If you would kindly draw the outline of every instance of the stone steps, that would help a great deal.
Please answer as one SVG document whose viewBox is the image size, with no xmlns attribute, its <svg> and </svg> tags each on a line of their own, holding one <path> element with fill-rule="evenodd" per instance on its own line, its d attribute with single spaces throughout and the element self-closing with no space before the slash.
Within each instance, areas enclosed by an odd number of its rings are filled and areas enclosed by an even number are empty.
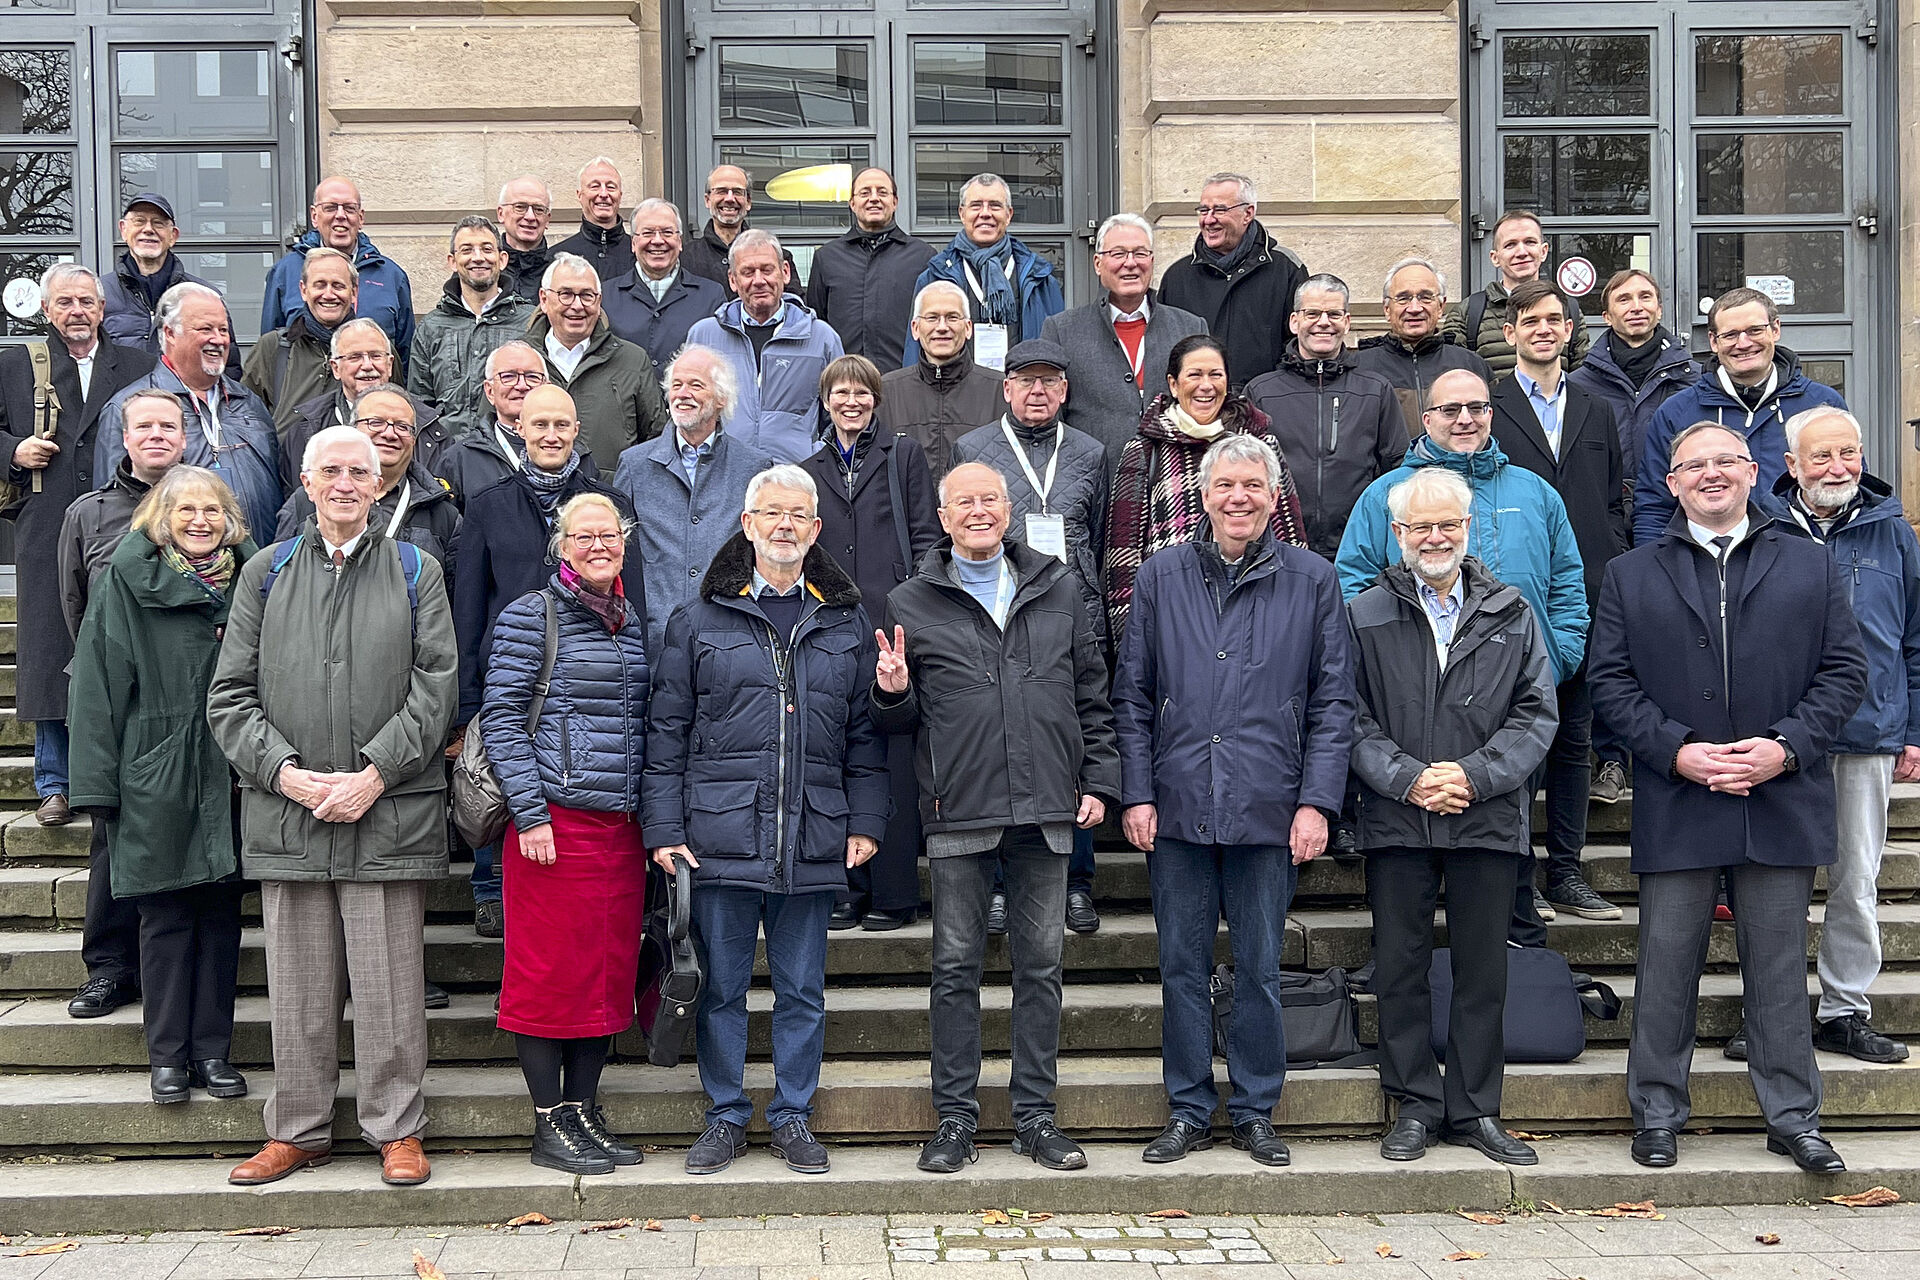
<svg viewBox="0 0 1920 1280">
<path fill-rule="evenodd" d="M 126 1006 L 100 1019 L 74 1020 L 65 1013 L 65 995 L 0 1002 L 0 1071 L 144 1068 L 147 1062 L 139 1005 Z M 912 985 L 828 988 L 825 1053 L 830 1057 L 925 1057 L 930 1049 L 926 983 Z M 1060 1038 L 1062 1054 L 1158 1054 L 1161 1041 L 1161 994 L 1157 983 L 1069 982 L 1064 991 Z M 513 1061 L 513 1037 L 497 1028 L 491 991 L 453 993 L 449 1009 L 428 1011 L 429 1058 L 440 1065 Z M 1875 1028 L 1892 1036 L 1920 1040 L 1920 971 L 1885 971 L 1872 989 Z M 1740 975 L 1711 973 L 1702 980 L 1697 1032 L 1704 1043 L 1716 1044 L 1732 1035 L 1742 1019 Z M 267 997 L 249 994 L 238 998 L 232 1060 L 240 1066 L 264 1066 L 272 1061 Z M 982 987 L 982 1043 L 989 1054 L 1009 1051 L 1011 991 L 1005 984 Z M 1625 1045 L 1632 1025 L 1636 981 L 1631 973 L 1607 979 L 1624 1004 L 1621 1017 L 1611 1022 L 1588 1019 L 1588 1042 L 1595 1047 Z M 772 991 L 759 987 L 749 992 L 749 1055 L 770 1057 Z M 1377 1040 L 1377 1010 L 1371 994 L 1358 997 L 1361 1040 Z M 621 1053 L 643 1058 L 646 1046 L 637 1032 L 629 1032 L 616 1043 Z M 351 1005 L 339 1039 L 340 1062 L 352 1061 Z M 1818 979 L 1808 975 L 1809 1017 L 1818 1004 Z"/>
</svg>

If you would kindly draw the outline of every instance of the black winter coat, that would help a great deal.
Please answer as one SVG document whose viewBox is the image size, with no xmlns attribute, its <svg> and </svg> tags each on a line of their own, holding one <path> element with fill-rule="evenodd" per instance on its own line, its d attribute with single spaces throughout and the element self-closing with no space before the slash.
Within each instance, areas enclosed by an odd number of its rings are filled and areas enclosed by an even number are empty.
<svg viewBox="0 0 1920 1280">
<path fill-rule="evenodd" d="M 578 230 L 552 248 L 552 254 L 569 253 L 586 259 L 599 276 L 604 294 L 606 282 L 634 270 L 636 261 L 631 242 L 631 233 L 624 220 L 618 221 L 613 229 L 602 228 L 583 219 Z M 519 295 L 537 304 L 539 280 L 534 278 L 532 292 Z"/>
<path fill-rule="evenodd" d="M 1096 795 L 1112 810 L 1120 798 L 1120 768 L 1108 692 L 1108 672 L 1084 597 L 1070 568 L 1055 559 L 1011 540 L 1003 545 L 1017 583 L 1004 630 L 950 575 L 951 547 L 943 544 L 922 557 L 915 575 L 888 596 L 885 633 L 904 628 L 911 683 L 899 696 L 873 688 L 873 704 L 880 727 L 890 733 L 915 732 L 921 814 L 927 834 L 1074 821 L 1082 795 Z"/>
<path fill-rule="evenodd" d="M 58 563 L 61 610 L 70 636 L 78 636 L 93 585 L 130 529 L 132 513 L 152 487 L 133 475 L 129 461 L 122 459 L 112 483 L 103 488 L 82 495 L 69 506 L 61 525 Z"/>
<path fill-rule="evenodd" d="M 699 860 L 695 885 L 787 893 L 842 891 L 846 886 L 846 840 L 852 834 L 883 840 L 891 807 L 884 740 L 875 725 L 867 697 L 875 658 L 874 629 L 853 583 L 816 544 L 804 559 L 805 601 L 789 642 L 782 641 L 750 592 L 755 553 L 743 532 L 725 544 L 703 580 L 699 597 L 675 609 L 658 659 L 642 784 L 643 825 L 650 848 L 685 843 Z"/>
<path fill-rule="evenodd" d="M 728 257 L 730 246 L 718 236 L 710 218 L 698 233 L 688 232 L 683 238 L 683 249 L 680 263 L 681 269 L 720 284 L 728 301 L 736 297 L 728 280 Z M 803 280 L 791 252 L 783 247 L 783 257 L 790 275 L 784 292 L 799 295 L 803 292 Z M 751 222 L 743 220 L 740 230 L 751 229 Z M 663 360 L 672 353 L 662 353 Z"/>
<path fill-rule="evenodd" d="M 508 261 L 500 280 L 502 292 L 511 293 L 537 306 L 541 281 L 555 251 L 544 239 L 536 248 L 527 250 L 516 249 L 509 245 L 503 245 Z"/>
<path fill-rule="evenodd" d="M 1309 274 L 1300 258 L 1273 238 L 1257 219 L 1244 233 L 1255 245 L 1244 256 L 1228 255 L 1233 267 L 1225 271 L 1210 261 L 1202 239 L 1196 235 L 1195 251 L 1170 265 L 1160 283 L 1160 297 L 1166 304 L 1194 314 L 1206 323 L 1206 331 L 1225 345 L 1228 378 L 1235 390 L 1277 367 L 1291 335 L 1287 324 L 1298 288 Z"/>
<path fill-rule="evenodd" d="M 870 428 L 857 444 L 851 474 L 831 438 L 799 465 L 813 476 L 819 493 L 818 512 L 823 525 L 817 543 L 854 579 L 864 601 L 883 602 L 894 587 L 905 581 L 922 556 L 945 537 L 936 513 L 937 499 L 923 450 L 911 437 Z M 902 509 L 896 509 L 893 499 L 896 473 Z"/>
<path fill-rule="evenodd" d="M 883 374 L 900 368 L 911 317 L 915 281 L 937 251 L 935 246 L 908 234 L 892 223 L 882 233 L 868 233 L 855 227 L 815 250 L 804 297 L 808 307 L 829 324 L 840 337 L 845 350 L 871 359 Z"/>
<path fill-rule="evenodd" d="M 1425 435 L 1421 404 L 1427 388 L 1440 374 L 1457 368 L 1472 371 L 1491 387 L 1494 379 L 1491 367 L 1475 352 L 1436 332 L 1410 347 L 1389 332 L 1363 339 L 1353 352 L 1354 367 L 1383 377 L 1396 390 L 1409 442 Z"/>
<path fill-rule="evenodd" d="M 658 301 L 637 268 L 603 285 L 603 308 L 614 335 L 648 351 L 660 372 L 685 343 L 688 331 L 696 322 L 714 314 L 728 299 L 724 287 L 682 268 Z"/>
<path fill-rule="evenodd" d="M 67 507 L 96 484 L 93 474 L 96 429 L 103 408 L 121 390 L 153 370 L 155 357 L 130 346 L 115 345 L 102 336 L 96 350 L 89 394 L 82 398 L 77 367 L 58 336 L 48 338 L 53 387 L 62 407 L 53 439 L 60 449 L 42 471 L 42 492 L 28 493 L 26 503 L 12 521 L 18 603 L 16 716 L 21 721 L 64 720 L 67 714 L 68 667 L 74 644 L 62 616 L 58 567 L 60 535 Z M 34 431 L 34 381 L 30 359 L 24 346 L 0 347 L 0 442 L 12 481 L 30 487 L 33 472 L 10 466 L 14 448 Z"/>
<path fill-rule="evenodd" d="M 956 441 L 976 428 L 998 420 L 1006 410 L 1001 373 L 973 362 L 970 348 L 944 366 L 934 366 L 923 354 L 913 365 L 883 375 L 881 399 L 875 415 L 875 424 L 881 431 L 907 434 L 924 449 L 932 479 L 937 484 L 955 464 L 952 454 Z"/>
<path fill-rule="evenodd" d="M 1597 599 L 1607 563 L 1627 550 L 1630 542 L 1622 462 L 1612 408 L 1604 400 L 1588 394 L 1567 380 L 1559 459 L 1554 457 L 1533 406 L 1517 378 L 1509 377 L 1496 384 L 1492 390 L 1494 438 L 1511 463 L 1536 473 L 1553 485 L 1564 503 L 1583 564 L 1590 613 Z"/>
<path fill-rule="evenodd" d="M 1475 557 L 1463 559 L 1464 597 L 1444 671 L 1440 667 L 1433 631 L 1417 592 L 1417 577 L 1402 564 L 1389 565 L 1376 583 L 1348 603 L 1357 648 L 1360 709 L 1351 768 L 1360 781 L 1357 831 L 1361 849 L 1483 849 L 1529 853 L 1529 778 L 1546 755 L 1559 725 L 1553 666 L 1531 608 L 1517 589 L 1495 580 Z M 1461 814 L 1436 814 L 1406 802 L 1407 793 L 1426 766 L 1442 759 L 1459 763 L 1477 797 Z"/>
</svg>

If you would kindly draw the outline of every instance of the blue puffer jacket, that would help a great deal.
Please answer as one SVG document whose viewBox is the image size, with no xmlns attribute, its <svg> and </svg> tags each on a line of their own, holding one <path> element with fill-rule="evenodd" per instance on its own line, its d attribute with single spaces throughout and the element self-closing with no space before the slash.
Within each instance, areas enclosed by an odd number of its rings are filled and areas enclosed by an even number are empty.
<svg viewBox="0 0 1920 1280">
<path fill-rule="evenodd" d="M 1847 577 L 1850 600 L 1866 651 L 1870 678 L 1865 699 L 1831 746 L 1833 753 L 1896 755 L 1907 745 L 1920 745 L 1920 540 L 1904 517 L 1902 503 L 1887 483 L 1865 472 L 1861 478 L 1861 505 L 1849 519 L 1830 530 L 1824 541 Z M 1819 541 L 1802 508 L 1790 501 L 1797 486 L 1791 475 L 1783 475 L 1772 492 L 1788 517 L 1778 527 L 1799 531 Z"/>
<path fill-rule="evenodd" d="M 1468 549 L 1495 579 L 1518 588 L 1542 625 L 1557 684 L 1569 678 L 1584 662 L 1589 617 L 1583 566 L 1562 498 L 1544 478 L 1511 464 L 1494 441 L 1472 454 L 1459 454 L 1440 447 L 1424 435 L 1409 448 L 1400 467 L 1376 479 L 1361 495 L 1348 521 L 1335 562 L 1344 597 L 1350 600 L 1375 582 L 1387 564 L 1399 561 L 1399 546 L 1391 528 L 1386 494 L 1420 467 L 1440 464 L 1458 473 L 1473 489 Z"/>
<path fill-rule="evenodd" d="M 545 606 L 541 590 L 520 597 L 502 612 L 493 631 L 480 724 L 488 756 L 499 778 L 514 826 L 521 831 L 550 821 L 548 805 L 602 812 L 629 813 L 637 811 L 650 685 L 643 620 L 629 601 L 620 631 L 614 635 L 555 574 L 543 591 L 554 597 L 559 639 L 549 693 L 532 740 L 526 734 L 526 718 L 544 657 Z"/>
<path fill-rule="evenodd" d="M 851 834 L 883 839 L 891 809 L 885 740 L 873 722 L 869 695 L 875 654 L 874 631 L 855 585 L 824 550 L 813 546 L 804 562 L 805 599 L 785 674 L 774 659 L 772 626 L 750 592 L 755 555 L 744 533 L 736 533 L 717 554 L 696 598 L 674 610 L 659 654 L 642 786 L 643 824 L 649 848 L 685 843 L 699 860 L 694 885 L 784 893 L 836 891 L 846 888 L 846 840 Z"/>
<path fill-rule="evenodd" d="M 737 298 L 724 304 L 713 315 L 692 325 L 685 342 L 713 348 L 727 357 L 738 378 L 740 394 L 726 425 L 727 432 L 780 463 L 798 463 L 814 451 L 820 420 L 819 380 L 828 363 L 844 354 L 840 338 L 830 326 L 807 309 L 798 295 L 786 294 L 783 314 L 756 363 L 752 342 L 743 329 L 743 305 Z"/>
<path fill-rule="evenodd" d="M 353 257 L 358 276 L 357 317 L 373 319 L 390 336 L 397 359 L 395 382 L 406 385 L 415 333 L 416 321 L 409 278 L 401 266 L 384 255 L 364 233 L 360 234 Z M 322 244 L 318 231 L 309 230 L 271 267 L 266 280 L 261 327 L 262 334 L 283 327 L 295 308 L 301 305 L 299 283 L 307 251 Z"/>
<path fill-rule="evenodd" d="M 1785 421 L 1802 411 L 1822 405 L 1846 408 L 1844 399 L 1832 388 L 1813 381 L 1803 371 L 1797 356 L 1783 345 L 1775 348 L 1776 389 L 1751 411 L 1721 384 L 1718 365 L 1708 366 L 1694 384 L 1668 398 L 1654 415 L 1644 439 L 1634 495 L 1633 532 L 1635 545 L 1655 541 L 1665 534 L 1677 505 L 1666 484 L 1670 443 L 1681 430 L 1700 421 L 1712 421 L 1744 433 L 1759 475 L 1751 497 L 1768 515 L 1781 516 L 1785 511 L 1774 502 L 1773 487 L 1785 471 Z"/>
</svg>

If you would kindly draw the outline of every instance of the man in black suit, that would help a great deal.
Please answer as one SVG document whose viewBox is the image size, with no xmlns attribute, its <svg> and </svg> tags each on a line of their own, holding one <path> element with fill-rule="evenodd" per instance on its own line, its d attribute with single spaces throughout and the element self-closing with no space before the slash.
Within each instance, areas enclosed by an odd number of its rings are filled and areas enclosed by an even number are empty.
<svg viewBox="0 0 1920 1280">
<path fill-rule="evenodd" d="M 52 387 L 60 405 L 50 438 L 37 435 L 33 360 L 26 346 L 0 348 L 0 429 L 10 464 L 10 480 L 27 488 L 26 502 L 13 518 L 18 603 L 16 716 L 35 725 L 35 782 L 40 801 L 36 816 L 42 825 L 60 825 L 72 820 L 67 799 L 67 666 L 74 650 L 61 611 L 58 565 L 61 526 L 67 506 L 97 485 L 92 474 L 95 429 L 102 410 L 118 392 L 153 369 L 156 357 L 143 350 L 106 341 L 101 332 L 106 305 L 100 279 L 85 266 L 66 262 L 50 268 L 40 282 Z M 83 954 L 90 976 L 68 1008 L 77 1017 L 99 1016 L 137 997 L 137 916 L 131 903 L 107 902 L 125 911 L 98 931 L 90 914 Z M 105 875 L 105 857 L 94 858 L 95 874 Z M 104 856 L 104 841 L 95 840 L 96 851 Z"/>
<path fill-rule="evenodd" d="M 1584 392 L 1566 380 L 1560 360 L 1581 317 L 1550 282 L 1533 280 L 1516 285 L 1509 298 L 1503 336 L 1515 348 L 1515 375 L 1494 384 L 1493 434 L 1510 461 L 1549 480 L 1563 500 L 1583 564 L 1590 612 L 1608 562 L 1628 547 L 1621 458 L 1613 411 L 1605 401 Z M 1587 919 L 1619 920 L 1622 910 L 1597 895 L 1579 869 L 1586 832 L 1593 716 L 1584 666 L 1558 685 L 1560 724 L 1551 751 L 1534 780 L 1535 791 L 1544 785 L 1547 799 L 1545 838 L 1548 854 L 1544 893 L 1536 897 L 1536 912 L 1546 921 L 1563 910 Z M 1513 940 L 1524 945 L 1544 945 L 1544 931 L 1516 916 Z M 1523 866 L 1531 875 L 1531 858 Z"/>
</svg>

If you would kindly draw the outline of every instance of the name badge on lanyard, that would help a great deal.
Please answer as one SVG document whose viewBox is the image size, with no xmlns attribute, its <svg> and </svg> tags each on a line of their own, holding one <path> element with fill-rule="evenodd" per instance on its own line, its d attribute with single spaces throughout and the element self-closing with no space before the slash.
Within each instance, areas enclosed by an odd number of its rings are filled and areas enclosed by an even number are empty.
<svg viewBox="0 0 1920 1280">
<path fill-rule="evenodd" d="M 1068 559 L 1064 516 L 1048 511 L 1048 497 L 1056 476 L 1058 459 L 1064 443 L 1064 423 L 1057 425 L 1053 452 L 1047 465 L 1044 480 L 1034 469 L 1023 446 L 1004 417 L 1001 426 L 1010 448 L 1027 481 L 1040 499 L 1041 511 L 1025 516 L 1025 541 L 1033 550 L 1055 557 L 1065 564 Z"/>
<path fill-rule="evenodd" d="M 1009 346 L 1010 328 L 1005 324 L 981 322 L 974 325 L 973 334 L 974 359 L 977 364 L 998 370 L 1002 369 Z M 962 261 L 962 268 L 974 297 L 984 309 L 986 302 L 985 291 L 969 263 Z M 1013 262 L 1010 254 L 1003 270 L 1010 286 L 1013 278 Z"/>
</svg>

